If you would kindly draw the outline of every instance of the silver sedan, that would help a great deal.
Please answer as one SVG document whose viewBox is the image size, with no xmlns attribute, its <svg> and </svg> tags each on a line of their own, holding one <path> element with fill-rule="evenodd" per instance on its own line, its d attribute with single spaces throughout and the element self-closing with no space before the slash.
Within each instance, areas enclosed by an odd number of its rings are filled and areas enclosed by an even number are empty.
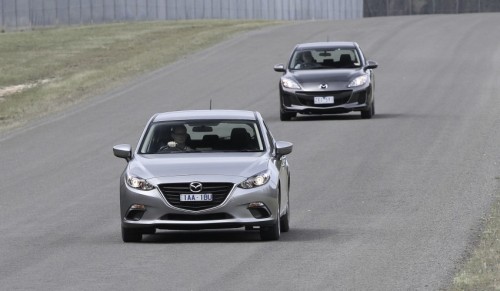
<svg viewBox="0 0 500 291">
<path fill-rule="evenodd" d="M 127 144 L 116 145 L 113 149 L 114 155 L 125 159 L 128 163 L 120 179 L 120 197 L 122 238 L 124 242 L 136 242 L 141 240 L 144 234 L 154 234 L 157 229 L 188 229 L 235 228 L 258 229 L 262 240 L 279 240 L 281 232 L 289 231 L 290 210 L 289 193 L 290 178 L 288 161 L 286 155 L 292 152 L 292 143 L 283 141 L 275 141 L 259 112 L 236 110 L 193 110 L 161 113 L 154 115 L 146 125 L 135 151 Z"/>
</svg>

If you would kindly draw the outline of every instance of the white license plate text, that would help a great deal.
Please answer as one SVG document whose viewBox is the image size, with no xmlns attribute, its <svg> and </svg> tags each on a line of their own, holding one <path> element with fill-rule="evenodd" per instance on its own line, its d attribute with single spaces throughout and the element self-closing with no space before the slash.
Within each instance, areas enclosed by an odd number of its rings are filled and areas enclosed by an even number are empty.
<svg viewBox="0 0 500 291">
<path fill-rule="evenodd" d="M 180 201 L 212 201 L 212 194 L 210 193 L 205 193 L 201 194 L 180 194 Z"/>
<path fill-rule="evenodd" d="M 334 97 L 332 96 L 327 96 L 323 97 L 314 97 L 314 104 L 334 104 Z"/>
</svg>

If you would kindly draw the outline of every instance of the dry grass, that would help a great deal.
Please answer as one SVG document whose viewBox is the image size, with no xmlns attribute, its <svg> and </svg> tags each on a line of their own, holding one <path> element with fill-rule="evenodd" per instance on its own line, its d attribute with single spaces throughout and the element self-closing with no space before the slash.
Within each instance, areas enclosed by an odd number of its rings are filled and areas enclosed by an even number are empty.
<svg viewBox="0 0 500 291">
<path fill-rule="evenodd" d="M 480 290 L 500 290 L 500 201 L 497 201 L 488 215 L 485 219 L 485 226 L 477 246 L 473 251 L 471 256 L 454 279 L 453 284 L 450 289 L 451 291 L 460 290 L 469 290 L 473 291 Z"/>
<path fill-rule="evenodd" d="M 21 125 L 34 118 L 60 110 L 89 96 L 94 96 L 113 86 L 139 74 L 167 65 L 183 56 L 210 46 L 234 34 L 274 24 L 276 22 L 254 21 L 205 20 L 196 21 L 146 22 L 57 28 L 0 34 L 0 66 L 2 73 L 0 77 L 0 131 L 4 131 Z"/>
</svg>

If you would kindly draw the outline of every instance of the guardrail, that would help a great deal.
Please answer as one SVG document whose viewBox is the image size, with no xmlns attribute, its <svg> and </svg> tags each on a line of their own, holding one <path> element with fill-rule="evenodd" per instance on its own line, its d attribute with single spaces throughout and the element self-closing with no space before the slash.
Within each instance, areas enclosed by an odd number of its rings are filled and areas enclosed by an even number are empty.
<svg viewBox="0 0 500 291">
<path fill-rule="evenodd" d="M 354 19 L 363 17 L 363 0 L 0 0 L 0 25 L 3 30 L 12 30 L 27 29 L 35 27 L 66 25 L 77 25 L 114 22 L 156 20 L 207 19 L 301 20 L 308 20 L 327 19 L 331 20 L 344 19 Z"/>
</svg>

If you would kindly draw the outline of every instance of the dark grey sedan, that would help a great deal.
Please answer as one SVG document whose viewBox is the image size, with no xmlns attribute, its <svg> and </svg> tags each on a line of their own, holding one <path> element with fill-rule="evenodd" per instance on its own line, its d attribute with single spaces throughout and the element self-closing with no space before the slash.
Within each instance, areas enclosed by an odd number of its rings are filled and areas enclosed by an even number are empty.
<svg viewBox="0 0 500 291">
<path fill-rule="evenodd" d="M 375 113 L 375 100 L 374 96 L 375 80 L 373 69 L 377 68 L 378 64 L 373 61 L 366 60 L 358 44 L 354 42 L 320 42 L 300 44 L 294 48 L 287 65 L 279 64 L 274 66 L 274 70 L 283 73 L 279 83 L 280 107 L 280 119 L 284 121 L 289 120 L 299 114 L 328 114 L 347 113 L 353 111 L 361 111 L 361 118 L 370 119 Z"/>
<path fill-rule="evenodd" d="M 116 145 L 113 149 L 114 155 L 125 159 L 128 163 L 120 179 L 121 230 L 123 242 L 136 242 L 141 240 L 144 234 L 154 234 L 157 229 L 179 229 L 186 230 L 220 228 L 235 228 L 244 227 L 248 230 L 255 229 L 260 231 L 261 240 L 279 240 L 281 232 L 289 231 L 290 208 L 289 195 L 290 176 L 287 156 L 292 150 L 292 144 L 284 141 L 276 141 L 258 112 L 234 110 L 194 110 L 161 113 L 153 116 L 146 125 L 135 152 L 129 144 Z"/>
</svg>

